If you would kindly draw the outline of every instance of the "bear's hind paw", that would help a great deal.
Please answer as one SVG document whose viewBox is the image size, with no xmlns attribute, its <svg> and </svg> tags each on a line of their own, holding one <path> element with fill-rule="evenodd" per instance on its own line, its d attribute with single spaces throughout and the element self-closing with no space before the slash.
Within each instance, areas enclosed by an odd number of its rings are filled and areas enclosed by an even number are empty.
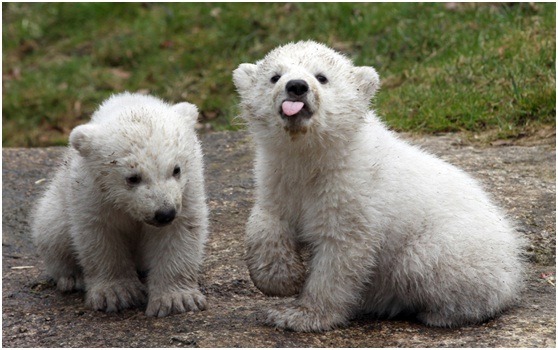
<svg viewBox="0 0 558 350">
<path fill-rule="evenodd" d="M 56 282 L 57 282 L 57 289 L 62 292 L 70 292 L 78 290 L 83 290 L 84 288 L 84 284 L 83 277 L 81 276 L 77 276 L 71 275 L 69 276 L 59 277 Z"/>
</svg>

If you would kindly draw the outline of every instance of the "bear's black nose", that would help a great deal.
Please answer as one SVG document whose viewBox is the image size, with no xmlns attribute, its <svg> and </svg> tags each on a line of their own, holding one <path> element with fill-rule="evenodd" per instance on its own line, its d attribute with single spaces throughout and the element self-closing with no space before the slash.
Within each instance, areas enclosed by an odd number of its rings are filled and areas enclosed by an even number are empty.
<svg viewBox="0 0 558 350">
<path fill-rule="evenodd" d="M 176 215 L 176 211 L 173 207 L 173 209 L 161 210 L 156 211 L 155 214 L 155 220 L 157 224 L 161 225 L 165 225 L 171 223 L 174 219 Z"/>
<path fill-rule="evenodd" d="M 307 83 L 303 80 L 291 80 L 287 82 L 286 86 L 286 90 L 288 94 L 292 97 L 301 97 L 307 93 L 309 89 L 309 87 Z"/>
</svg>

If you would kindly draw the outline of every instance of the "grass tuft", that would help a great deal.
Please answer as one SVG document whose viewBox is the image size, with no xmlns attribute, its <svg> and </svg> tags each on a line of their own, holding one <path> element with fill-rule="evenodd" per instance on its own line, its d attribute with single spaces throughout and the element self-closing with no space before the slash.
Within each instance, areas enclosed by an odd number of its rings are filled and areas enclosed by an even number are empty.
<svg viewBox="0 0 558 350">
<path fill-rule="evenodd" d="M 173 102 L 187 100 L 199 106 L 202 122 L 217 130 L 234 130 L 242 127 L 235 119 L 238 100 L 231 79 L 231 71 L 243 62 L 253 62 L 278 45 L 291 41 L 310 39 L 323 42 L 349 55 L 358 65 L 374 65 L 382 79 L 382 88 L 373 102 L 379 114 L 395 130 L 428 133 L 463 131 L 471 133 L 488 132 L 498 138 L 510 138 L 528 134 L 539 128 L 555 127 L 555 109 L 556 5 L 552 3 L 516 4 L 344 3 L 2 3 L 3 73 L 3 146 L 42 146 L 65 144 L 71 128 L 87 121 L 97 105 L 111 94 L 125 90 L 149 92 Z"/>
</svg>

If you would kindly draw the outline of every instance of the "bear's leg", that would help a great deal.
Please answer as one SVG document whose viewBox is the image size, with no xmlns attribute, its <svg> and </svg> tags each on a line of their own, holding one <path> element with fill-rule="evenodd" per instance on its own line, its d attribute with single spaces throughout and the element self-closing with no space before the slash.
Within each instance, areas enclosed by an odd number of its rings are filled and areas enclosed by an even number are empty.
<svg viewBox="0 0 558 350">
<path fill-rule="evenodd" d="M 329 235 L 325 234 L 313 245 L 313 255 L 310 266 L 310 273 L 298 298 L 292 303 L 269 311 L 267 322 L 277 327 L 301 331 L 325 331 L 346 323 L 355 312 L 365 285 L 374 265 L 374 253 L 376 248 L 371 236 L 349 227 L 343 229 L 339 226 L 339 231 Z"/>
<path fill-rule="evenodd" d="M 127 239 L 109 223 L 98 220 L 85 220 L 81 223 L 76 219 L 76 224 L 72 228 L 72 236 L 84 274 L 84 278 L 86 290 L 86 305 L 92 309 L 113 312 L 133 306 L 145 303 L 146 299 L 145 287 L 140 281 Z"/>
<path fill-rule="evenodd" d="M 462 259 L 459 267 L 455 261 L 453 266 L 438 266 L 436 273 L 439 280 L 435 282 L 432 278 L 421 282 L 415 293 L 420 293 L 423 309 L 417 314 L 417 318 L 428 326 L 447 327 L 453 327 L 481 322 L 499 313 L 504 309 L 517 302 L 520 286 L 522 273 L 516 262 L 510 261 L 508 268 L 497 265 L 509 258 L 503 256 L 492 262 L 485 262 L 481 256 L 473 263 Z"/>
<path fill-rule="evenodd" d="M 289 296 L 299 293 L 305 278 L 305 267 L 298 251 L 293 229 L 286 220 L 282 219 L 257 205 L 253 209 L 247 224 L 246 235 L 246 260 L 251 278 L 256 287 L 269 296 Z"/>
<path fill-rule="evenodd" d="M 203 257 L 203 242 L 205 235 L 201 226 L 192 227 L 184 219 L 167 227 L 156 229 L 146 228 L 142 250 L 147 263 L 148 271 L 148 277 L 149 299 L 145 315 L 162 317 L 172 313 L 180 313 L 188 311 L 198 311 L 206 309 L 206 300 L 204 295 L 199 291 L 198 278 Z"/>
<path fill-rule="evenodd" d="M 71 238 L 67 230 L 59 231 L 54 232 L 51 228 L 45 228 L 45 234 L 36 239 L 36 244 L 44 259 L 46 267 L 47 274 L 53 278 L 57 285 L 57 289 L 63 292 L 70 292 L 76 290 L 84 289 L 83 274 L 71 245 Z"/>
<path fill-rule="evenodd" d="M 417 314 L 417 319 L 429 326 L 442 327 L 453 327 L 482 322 L 486 319 L 493 316 L 499 312 L 499 308 L 490 305 L 484 300 L 484 296 L 480 296 L 475 300 L 479 301 L 475 305 L 474 300 L 461 300 L 461 304 L 448 300 L 443 304 L 438 301 L 430 301 L 431 305 L 426 306 L 428 309 Z M 491 292 L 487 290 L 487 295 Z"/>
<path fill-rule="evenodd" d="M 391 290 L 397 291 L 399 300 L 406 301 L 408 305 L 413 305 L 419 320 L 430 326 L 451 327 L 480 322 L 497 314 L 517 301 L 523 276 L 522 264 L 517 258 L 521 245 L 510 237 L 507 228 L 490 230 L 485 230 L 490 224 L 479 221 L 466 223 L 454 222 L 437 230 L 432 229 L 425 233 L 406 238 L 404 249 L 400 249 L 400 255 L 394 257 L 389 265 L 394 276 Z M 468 231 L 464 232 L 464 226 Z"/>
<path fill-rule="evenodd" d="M 42 199 L 34 218 L 33 226 L 32 230 L 35 243 L 40 254 L 43 258 L 45 262 L 47 274 L 54 279 L 57 284 L 57 289 L 63 292 L 69 292 L 75 290 L 83 289 L 83 274 L 76 258 L 76 253 L 73 248 L 67 220 L 59 203 L 60 199 L 53 195 L 51 191 Z"/>
<path fill-rule="evenodd" d="M 83 273 L 76 258 L 75 253 L 72 249 L 70 235 L 66 232 L 50 237 L 55 239 L 45 244 L 39 244 L 38 247 L 43 252 L 47 273 L 56 281 L 57 289 L 63 292 L 69 292 L 84 289 Z"/>
</svg>

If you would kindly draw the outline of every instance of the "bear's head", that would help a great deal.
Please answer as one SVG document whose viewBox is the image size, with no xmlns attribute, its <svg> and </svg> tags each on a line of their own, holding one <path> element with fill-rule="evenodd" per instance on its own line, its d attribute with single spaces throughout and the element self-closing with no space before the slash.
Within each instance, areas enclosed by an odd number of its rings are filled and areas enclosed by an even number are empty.
<svg viewBox="0 0 558 350">
<path fill-rule="evenodd" d="M 190 166 L 201 164 L 201 149 L 193 128 L 199 113 L 194 105 L 185 102 L 171 106 L 153 97 L 126 93 L 112 97 L 104 103 L 94 115 L 90 123 L 76 127 L 70 134 L 70 144 L 83 159 L 82 168 L 91 178 L 104 202 L 124 211 L 133 219 L 155 226 L 164 226 L 173 222 L 180 214 L 182 207 L 184 190 L 189 181 Z"/>
<path fill-rule="evenodd" d="M 233 73 L 233 80 L 241 98 L 242 117 L 251 125 L 268 129 L 284 130 L 293 135 L 305 134 L 310 131 L 319 134 L 326 132 L 341 132 L 359 123 L 368 111 L 370 100 L 379 86 L 379 77 L 373 67 L 355 67 L 349 59 L 324 45 L 310 41 L 289 44 L 276 48 L 255 64 L 241 64 Z"/>
</svg>

